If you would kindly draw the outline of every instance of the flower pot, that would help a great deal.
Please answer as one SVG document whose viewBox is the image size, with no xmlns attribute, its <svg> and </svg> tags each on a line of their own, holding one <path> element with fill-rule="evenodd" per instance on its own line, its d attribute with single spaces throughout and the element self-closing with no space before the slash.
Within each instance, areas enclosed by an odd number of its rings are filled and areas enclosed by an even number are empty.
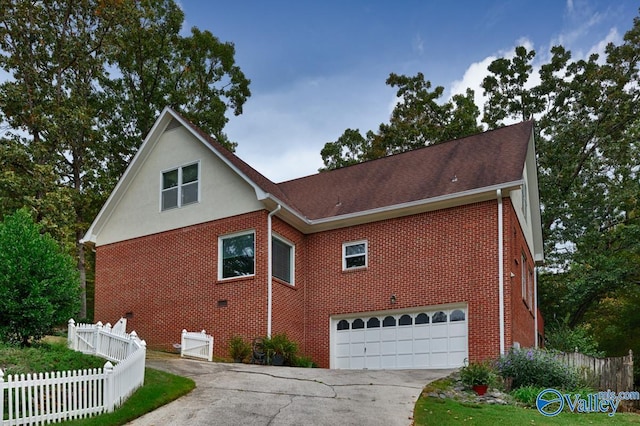
<svg viewBox="0 0 640 426">
<path fill-rule="evenodd" d="M 478 396 L 482 396 L 483 395 L 487 392 L 488 388 L 488 385 L 473 385 L 472 387 Z"/>
<path fill-rule="evenodd" d="M 272 365 L 277 366 L 283 366 L 284 364 L 284 357 L 280 354 L 275 354 L 272 359 Z"/>
</svg>

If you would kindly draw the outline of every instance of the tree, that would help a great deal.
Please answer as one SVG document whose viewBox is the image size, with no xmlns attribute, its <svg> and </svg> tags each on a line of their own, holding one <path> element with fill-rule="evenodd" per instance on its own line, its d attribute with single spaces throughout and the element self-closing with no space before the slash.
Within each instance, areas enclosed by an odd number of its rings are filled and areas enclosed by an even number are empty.
<svg viewBox="0 0 640 426">
<path fill-rule="evenodd" d="M 31 339 L 38 340 L 51 330 L 53 326 L 63 323 L 76 313 L 79 306 L 79 276 L 72 257 L 67 254 L 50 235 L 41 233 L 41 227 L 34 223 L 26 208 L 6 217 L 0 225 L 0 337 L 3 341 L 28 345 Z"/>
<path fill-rule="evenodd" d="M 541 307 L 545 316 L 557 315 L 568 318 L 567 325 L 573 329 L 584 323 L 587 314 L 603 300 L 618 297 L 640 284 L 638 200 L 640 185 L 638 177 L 640 122 L 640 89 L 638 85 L 638 59 L 640 55 L 640 21 L 636 18 L 632 29 L 626 33 L 622 45 L 609 44 L 605 51 L 606 57 L 603 61 L 595 54 L 584 60 L 572 61 L 570 52 L 559 46 L 553 47 L 551 61 L 540 68 L 540 84 L 529 84 L 534 53 L 518 47 L 514 61 L 499 59 L 488 67 L 492 73 L 482 84 L 490 101 L 486 104 L 484 120 L 492 127 L 500 126 L 507 120 L 536 118 L 536 136 L 547 270 L 540 278 Z"/>
<path fill-rule="evenodd" d="M 478 133 L 481 129 L 476 122 L 480 113 L 473 100 L 474 92 L 468 89 L 464 95 L 454 95 L 450 101 L 438 103 L 444 92 L 444 88 L 440 85 L 431 91 L 431 81 L 425 80 L 422 72 L 412 77 L 391 73 L 386 83 L 392 87 L 398 87 L 396 95 L 399 100 L 394 109 L 388 124 L 381 123 L 377 134 L 369 131 L 364 138 L 357 130 L 347 129 L 337 141 L 326 143 L 321 152 L 325 166 L 324 170 L 329 170 L 410 150 Z"/>
<path fill-rule="evenodd" d="M 0 85 L 0 116 L 9 129 L 5 139 L 12 163 L 0 179 L 9 188 L 0 188 L 0 196 L 11 201 L 0 207 L 0 215 L 10 213 L 12 208 L 28 205 L 36 209 L 38 220 L 61 216 L 63 202 L 70 201 L 63 214 L 71 220 L 60 220 L 57 235 L 64 235 L 68 244 L 74 246 L 84 294 L 86 294 L 86 269 L 85 248 L 80 240 L 151 126 L 154 118 L 165 105 L 171 105 L 204 129 L 213 133 L 232 150 L 233 146 L 222 131 L 228 106 L 238 115 L 249 94 L 249 82 L 235 64 L 233 44 L 220 42 L 209 33 L 193 29 L 190 38 L 179 35 L 185 17 L 173 0 L 152 0 L 141 2 L 114 0 L 57 0 L 44 2 L 32 0 L 13 1 L 0 0 L 0 67 L 13 77 Z M 86 296 L 82 296 L 81 316 L 86 317 Z"/>
</svg>

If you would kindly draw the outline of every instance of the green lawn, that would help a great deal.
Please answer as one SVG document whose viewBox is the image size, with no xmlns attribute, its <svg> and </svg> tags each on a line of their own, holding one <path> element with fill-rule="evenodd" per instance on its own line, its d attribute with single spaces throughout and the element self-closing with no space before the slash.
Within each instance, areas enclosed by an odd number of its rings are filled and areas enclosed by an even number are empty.
<svg viewBox="0 0 640 426">
<path fill-rule="evenodd" d="M 178 398 L 188 393 L 195 388 L 195 382 L 191 379 L 182 377 L 156 370 L 147 368 L 145 372 L 145 379 L 144 386 L 136 391 L 121 407 L 112 413 L 90 418 L 64 422 L 69 425 L 93 425 L 107 426 L 122 425 Z M 20 374 L 95 368 L 100 368 L 104 366 L 105 360 L 98 357 L 86 355 L 66 348 L 66 341 L 62 339 L 50 339 L 45 342 L 36 344 L 29 348 L 22 348 L 0 345 L 0 368 L 7 374 Z"/>
<path fill-rule="evenodd" d="M 640 415 L 627 413 L 616 413 L 613 417 L 609 417 L 606 413 L 584 414 L 564 412 L 554 417 L 545 417 L 534 408 L 525 408 L 512 405 L 493 405 L 458 402 L 452 399 L 443 399 L 435 397 L 428 397 L 423 393 L 416 404 L 414 411 L 414 421 L 416 426 L 431 425 L 488 425 L 492 426 L 501 425 L 617 425 L 640 425 Z"/>
<path fill-rule="evenodd" d="M 112 413 L 105 414 L 95 417 L 65 422 L 61 424 L 77 426 L 81 425 L 85 426 L 112 426 L 125 424 L 132 420 L 156 409 L 188 393 L 195 388 L 195 382 L 191 379 L 178 376 L 157 370 L 147 368 L 145 371 L 145 383 L 143 387 L 139 389 L 118 409 Z"/>
</svg>

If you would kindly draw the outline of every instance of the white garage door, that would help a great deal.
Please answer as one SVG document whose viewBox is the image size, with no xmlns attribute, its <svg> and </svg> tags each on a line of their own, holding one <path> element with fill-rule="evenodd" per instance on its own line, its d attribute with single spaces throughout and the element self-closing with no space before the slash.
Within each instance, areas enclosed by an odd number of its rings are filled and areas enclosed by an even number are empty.
<svg viewBox="0 0 640 426">
<path fill-rule="evenodd" d="M 431 307 L 408 313 L 363 314 L 348 318 L 337 318 L 331 320 L 332 358 L 332 367 L 339 369 L 394 369 L 417 368 L 456 368 L 462 366 L 468 355 L 468 333 L 466 309 L 462 307 L 443 309 Z"/>
</svg>

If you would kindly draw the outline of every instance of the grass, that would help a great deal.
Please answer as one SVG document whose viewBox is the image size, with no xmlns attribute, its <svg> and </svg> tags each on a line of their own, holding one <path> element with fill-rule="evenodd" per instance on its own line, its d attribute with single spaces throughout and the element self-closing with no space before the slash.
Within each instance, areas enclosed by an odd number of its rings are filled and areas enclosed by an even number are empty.
<svg viewBox="0 0 640 426">
<path fill-rule="evenodd" d="M 430 425 L 488 425 L 493 426 L 497 424 L 530 425 L 574 425 L 578 424 L 593 425 L 640 425 L 640 416 L 636 414 L 624 413 L 617 413 L 611 418 L 606 413 L 584 414 L 564 412 L 554 417 L 545 417 L 534 408 L 528 408 L 512 405 L 495 405 L 468 403 L 454 400 L 428 396 L 429 392 L 448 389 L 451 382 L 447 378 L 432 383 L 426 388 L 417 402 L 414 409 L 414 422 L 415 426 Z"/>
<path fill-rule="evenodd" d="M 145 383 L 143 387 L 139 389 L 119 408 L 112 413 L 105 414 L 95 417 L 70 421 L 61 424 L 72 426 L 110 426 L 123 425 L 174 400 L 188 393 L 196 387 L 194 381 L 188 378 L 178 376 L 157 370 L 147 368 L 145 371 Z"/>
<path fill-rule="evenodd" d="M 145 372 L 145 382 L 143 387 L 139 389 L 119 408 L 112 413 L 105 414 L 95 417 L 64 422 L 65 425 L 84 425 L 107 426 L 122 425 L 178 398 L 188 393 L 195 388 L 195 382 L 191 379 L 182 377 L 156 370 L 147 368 Z M 102 368 L 106 361 L 101 358 L 73 351 L 67 348 L 64 339 L 60 340 L 49 340 L 35 344 L 29 348 L 22 348 L 0 345 L 0 368 L 7 374 L 20 374 L 96 368 Z"/>
</svg>

